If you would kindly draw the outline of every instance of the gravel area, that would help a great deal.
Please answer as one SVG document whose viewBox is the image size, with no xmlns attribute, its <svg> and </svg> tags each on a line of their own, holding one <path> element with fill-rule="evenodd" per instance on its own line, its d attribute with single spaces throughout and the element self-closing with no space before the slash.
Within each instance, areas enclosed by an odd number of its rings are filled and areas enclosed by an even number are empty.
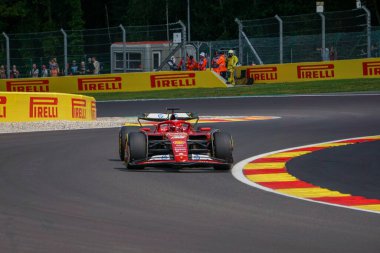
<svg viewBox="0 0 380 253">
<path fill-rule="evenodd" d="M 94 121 L 86 121 L 82 122 L 76 121 L 54 121 L 32 122 L 28 122 L 6 123 L 0 123 L 0 133 L 20 133 L 25 132 L 44 131 L 67 130 L 81 129 L 104 128 L 113 128 L 122 126 L 125 122 L 137 122 L 137 117 L 101 117 Z"/>
<path fill-rule="evenodd" d="M 98 117 L 96 121 L 69 121 L 61 120 L 51 121 L 29 122 L 0 123 L 0 134 L 5 133 L 17 133 L 28 132 L 45 131 L 68 130 L 84 129 L 103 128 L 117 128 L 121 126 L 126 123 L 137 123 L 137 117 Z M 245 117 L 247 116 L 200 116 L 200 119 L 216 119 L 214 118 L 223 119 Z"/>
</svg>

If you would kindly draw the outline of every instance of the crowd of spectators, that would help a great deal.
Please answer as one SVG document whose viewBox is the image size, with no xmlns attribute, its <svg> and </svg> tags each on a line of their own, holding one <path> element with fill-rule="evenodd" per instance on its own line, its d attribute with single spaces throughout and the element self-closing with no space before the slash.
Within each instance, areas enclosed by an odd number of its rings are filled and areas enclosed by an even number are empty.
<svg viewBox="0 0 380 253">
<path fill-rule="evenodd" d="M 229 50 L 227 55 L 225 51 L 218 50 L 213 57 L 209 66 L 213 71 L 217 73 L 225 79 L 231 84 L 235 84 L 234 74 L 235 68 L 238 63 L 238 59 L 233 50 Z M 199 56 L 199 62 L 197 62 L 193 55 L 186 55 L 186 60 L 184 64 L 182 57 L 177 66 L 176 59 L 173 55 L 170 59 L 167 63 L 168 63 L 170 70 L 177 70 L 198 71 L 196 70 L 202 71 L 206 70 L 208 65 L 208 60 L 206 54 L 202 51 Z"/>
<path fill-rule="evenodd" d="M 193 55 L 188 55 L 187 53 L 185 63 L 181 57 L 178 64 L 176 64 L 176 59 L 173 55 L 168 62 L 168 63 L 170 70 L 185 70 L 192 71 L 196 70 L 203 71 L 207 69 L 209 60 L 205 53 L 201 52 L 199 56 L 199 62 L 197 62 Z M 221 52 L 216 52 L 214 57 L 212 58 L 210 67 L 216 72 L 220 74 L 221 70 L 224 72 L 224 68 L 226 63 L 225 55 Z"/>
<path fill-rule="evenodd" d="M 37 78 L 38 77 L 56 77 L 65 75 L 65 69 L 60 68 L 56 58 L 55 57 L 50 60 L 48 65 L 42 64 L 39 69 L 37 63 L 32 63 L 32 67 L 24 73 L 23 77 Z M 95 56 L 87 59 L 87 64 L 85 61 L 81 61 L 80 64 L 77 64 L 76 60 L 72 60 L 72 62 L 67 65 L 67 75 L 83 75 L 100 74 L 101 65 Z M 17 78 L 21 78 L 20 71 L 19 71 L 16 65 L 12 65 L 10 72 L 10 79 Z M 0 79 L 7 79 L 7 69 L 5 65 L 0 65 Z"/>
<path fill-rule="evenodd" d="M 30 78 L 66 76 L 100 74 L 102 69 L 102 65 L 95 56 L 87 59 L 87 62 L 82 60 L 78 64 L 76 60 L 74 60 L 67 64 L 66 68 L 61 68 L 58 63 L 57 59 L 54 57 L 50 59 L 47 65 L 43 64 L 39 67 L 36 63 L 32 63 L 21 75 L 16 65 L 11 66 L 9 78 L 15 78 L 26 77 Z M 233 54 L 233 50 L 229 50 L 232 54 L 224 54 L 227 52 L 221 51 L 216 51 L 214 56 L 211 60 L 204 52 L 200 53 L 198 63 L 193 55 L 187 55 L 185 60 L 181 58 L 179 63 L 176 65 L 176 59 L 173 55 L 168 62 L 168 64 L 171 70 L 203 71 L 209 68 L 223 77 L 223 78 L 228 79 L 229 75 L 228 74 L 229 72 L 233 73 L 234 68 L 236 65 L 238 60 L 231 61 L 231 57 Z M 0 78 L 3 79 L 7 78 L 7 69 L 5 65 L 0 65 Z M 232 67 L 227 69 L 228 62 L 234 62 Z"/>
</svg>

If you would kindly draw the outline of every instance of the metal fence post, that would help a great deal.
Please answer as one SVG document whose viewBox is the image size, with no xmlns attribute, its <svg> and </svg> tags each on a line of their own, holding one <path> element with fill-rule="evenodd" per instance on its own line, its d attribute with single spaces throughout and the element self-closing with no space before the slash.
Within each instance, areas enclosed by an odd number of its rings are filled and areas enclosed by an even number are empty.
<svg viewBox="0 0 380 253">
<path fill-rule="evenodd" d="M 68 72 L 67 66 L 68 67 L 67 50 L 67 35 L 65 31 L 61 28 L 61 31 L 64 37 L 64 75 L 67 76 Z"/>
<path fill-rule="evenodd" d="M 6 41 L 6 64 L 7 66 L 6 65 L 7 71 L 7 78 L 10 78 L 10 47 L 9 38 L 5 32 L 3 32 L 3 36 L 5 37 Z"/>
<path fill-rule="evenodd" d="M 190 0 L 187 0 L 187 21 L 188 25 L 187 23 L 188 27 L 188 41 L 191 42 L 190 25 L 191 27 L 190 22 Z"/>
<path fill-rule="evenodd" d="M 369 10 L 364 6 L 362 6 L 362 9 L 366 12 L 367 20 L 367 58 L 370 58 L 371 56 L 371 14 Z"/>
<path fill-rule="evenodd" d="M 121 28 L 123 35 L 122 34 L 123 40 L 123 70 L 124 74 L 126 71 L 126 31 L 122 24 L 121 23 L 119 27 Z M 112 65 L 112 62 L 111 63 Z"/>
<path fill-rule="evenodd" d="M 190 42 L 190 44 L 194 45 L 196 49 L 196 53 L 195 58 L 198 63 L 199 61 L 199 55 L 200 51 L 199 53 L 200 48 L 203 43 L 204 42 L 196 41 L 194 42 Z"/>
<path fill-rule="evenodd" d="M 213 58 L 212 53 L 212 42 L 209 42 L 207 43 L 209 47 L 209 57 L 208 64 L 211 71 L 212 66 L 211 62 L 212 60 L 212 56 Z"/>
<path fill-rule="evenodd" d="M 279 22 L 279 46 L 280 60 L 281 65 L 283 62 L 283 22 L 281 18 L 276 14 L 275 17 Z"/>
<path fill-rule="evenodd" d="M 186 27 L 182 21 L 180 20 L 177 22 L 181 25 L 182 29 L 183 42 L 182 51 L 182 60 L 183 58 L 182 65 L 182 70 L 185 70 L 186 64 L 186 46 L 187 42 L 186 33 Z"/>
<path fill-rule="evenodd" d="M 317 13 L 320 15 L 321 19 L 321 27 L 322 33 L 321 31 L 322 40 L 322 44 L 321 55 L 323 60 L 327 60 L 328 59 L 328 55 L 326 55 L 326 48 L 325 31 L 325 15 L 324 17 L 323 13 Z"/>
<path fill-rule="evenodd" d="M 263 62 L 255 49 L 250 41 L 248 37 L 243 30 L 242 28 L 241 31 L 241 35 L 246 41 L 252 52 L 258 61 L 260 65 L 263 65 Z M 241 22 L 240 20 L 236 18 L 235 21 L 236 22 L 242 26 L 240 27 L 243 27 Z M 240 58 L 240 55 L 239 56 Z"/>
<path fill-rule="evenodd" d="M 239 36 L 238 34 L 239 38 L 238 36 L 239 42 L 239 60 L 240 60 L 242 64 L 243 62 L 243 52 L 242 37 L 242 33 L 243 27 L 241 21 L 237 18 L 235 18 L 235 22 L 238 24 L 238 28 Z"/>
</svg>

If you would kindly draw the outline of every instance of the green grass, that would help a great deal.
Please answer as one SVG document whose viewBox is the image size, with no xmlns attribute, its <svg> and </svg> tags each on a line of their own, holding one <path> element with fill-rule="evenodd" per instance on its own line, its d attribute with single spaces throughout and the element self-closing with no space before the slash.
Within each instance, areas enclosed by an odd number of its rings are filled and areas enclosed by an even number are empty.
<svg viewBox="0 0 380 253">
<path fill-rule="evenodd" d="M 205 97 L 238 96 L 263 95 L 278 95 L 301 94 L 331 93 L 344 92 L 362 92 L 375 91 L 380 92 L 380 78 L 378 79 L 360 79 L 338 80 L 304 82 L 290 83 L 268 84 L 254 84 L 250 86 L 242 86 L 230 88 L 188 89 L 165 90 L 161 91 L 133 92 L 109 93 L 89 93 L 85 95 L 94 96 L 97 101 L 112 100 L 144 99 L 167 98 L 182 98 Z"/>
</svg>

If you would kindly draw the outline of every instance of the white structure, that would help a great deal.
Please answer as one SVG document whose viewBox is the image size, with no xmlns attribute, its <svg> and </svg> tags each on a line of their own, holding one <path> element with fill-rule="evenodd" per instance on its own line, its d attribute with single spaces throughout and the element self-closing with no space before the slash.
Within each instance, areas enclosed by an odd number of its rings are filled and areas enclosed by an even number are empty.
<svg viewBox="0 0 380 253">
<path fill-rule="evenodd" d="M 174 44 L 170 41 L 143 41 L 141 42 L 126 42 L 124 46 L 122 42 L 117 42 L 112 44 L 110 49 L 111 60 L 110 58 L 111 66 L 111 73 L 119 73 L 124 72 L 123 53 L 124 49 L 126 54 L 125 58 L 126 62 L 125 67 L 126 72 L 147 72 L 156 70 L 159 66 L 167 57 L 179 44 Z M 190 45 L 186 45 L 186 50 L 189 55 L 195 55 L 196 52 L 194 47 Z M 177 65 L 180 61 L 181 55 L 181 50 L 178 50 L 174 55 L 176 57 L 176 61 Z M 166 64 L 163 69 L 168 71 L 169 67 Z"/>
</svg>

